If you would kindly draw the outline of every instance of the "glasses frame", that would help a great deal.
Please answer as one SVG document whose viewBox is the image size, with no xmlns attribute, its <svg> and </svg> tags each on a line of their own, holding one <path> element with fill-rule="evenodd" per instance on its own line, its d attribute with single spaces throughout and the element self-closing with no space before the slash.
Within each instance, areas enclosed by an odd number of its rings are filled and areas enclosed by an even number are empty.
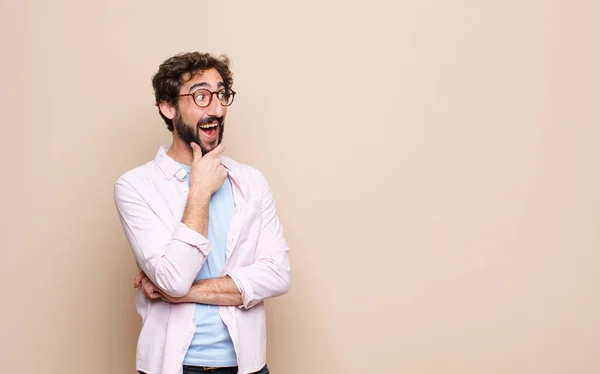
<svg viewBox="0 0 600 374">
<path fill-rule="evenodd" d="M 232 96 L 231 102 L 227 105 L 223 104 L 220 100 L 218 100 L 220 105 L 226 107 L 230 106 L 233 102 L 234 101 L 236 92 L 231 89 L 226 89 L 222 88 L 217 91 L 212 91 L 207 89 L 201 88 L 191 93 L 185 94 L 179 94 L 178 97 L 191 96 L 193 101 L 195 105 L 201 108 L 205 108 L 209 106 L 212 102 L 213 96 L 223 91 L 229 91 Z M 210 93 L 210 96 L 208 102 L 205 106 L 200 106 L 197 102 L 195 98 L 196 93 L 200 92 L 201 91 L 205 91 Z"/>
</svg>

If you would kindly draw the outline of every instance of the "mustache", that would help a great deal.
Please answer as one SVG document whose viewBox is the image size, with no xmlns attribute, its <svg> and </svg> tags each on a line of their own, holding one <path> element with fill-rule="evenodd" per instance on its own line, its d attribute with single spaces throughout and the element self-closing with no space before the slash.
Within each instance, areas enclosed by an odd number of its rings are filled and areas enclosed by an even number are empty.
<svg viewBox="0 0 600 374">
<path fill-rule="evenodd" d="M 197 124 L 197 126 L 199 126 L 207 124 L 212 123 L 215 121 L 217 121 L 218 125 L 222 125 L 223 123 L 223 117 L 212 116 L 212 115 L 200 119 Z"/>
</svg>

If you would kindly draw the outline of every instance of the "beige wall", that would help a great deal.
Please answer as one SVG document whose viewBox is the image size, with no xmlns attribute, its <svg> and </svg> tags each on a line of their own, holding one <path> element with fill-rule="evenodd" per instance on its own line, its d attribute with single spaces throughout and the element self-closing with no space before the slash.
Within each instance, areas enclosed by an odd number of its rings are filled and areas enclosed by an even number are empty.
<svg viewBox="0 0 600 374">
<path fill-rule="evenodd" d="M 170 136 L 152 104 L 150 78 L 160 62 L 174 53 L 193 49 L 230 54 L 239 95 L 229 113 L 225 142 L 229 156 L 260 168 L 270 179 L 291 248 L 292 288 L 288 296 L 268 302 L 269 361 L 274 373 L 548 374 L 561 373 L 594 374 L 600 372 L 600 175 L 599 50 L 598 2 L 569 0 L 445 1 L 239 1 L 12 1 L 0 3 L 2 54 L 0 60 L 3 145 L 1 149 L 2 247 L 0 373 L 133 373 L 135 344 L 140 321 L 134 310 L 134 260 L 123 235 L 112 200 L 112 184 L 121 173 L 152 158 L 159 144 L 168 142 Z"/>
</svg>

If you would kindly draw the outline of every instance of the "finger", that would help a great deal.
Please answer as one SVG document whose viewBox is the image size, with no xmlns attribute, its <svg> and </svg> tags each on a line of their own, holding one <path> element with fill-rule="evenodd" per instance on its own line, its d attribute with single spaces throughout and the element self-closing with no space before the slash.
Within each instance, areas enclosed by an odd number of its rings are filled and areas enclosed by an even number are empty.
<svg viewBox="0 0 600 374">
<path fill-rule="evenodd" d="M 208 151 L 207 155 L 211 155 L 212 157 L 216 157 L 220 155 L 224 150 L 225 148 L 223 143 L 220 143 L 219 145 L 209 152 Z"/>
<path fill-rule="evenodd" d="M 140 284 L 143 281 L 141 280 L 147 276 L 145 274 L 142 270 L 134 279 L 134 288 L 138 288 Z"/>
<path fill-rule="evenodd" d="M 142 288 L 144 293 L 148 298 L 155 299 L 160 297 L 161 296 L 159 292 L 160 290 L 146 277 L 145 276 L 142 280 Z"/>
<path fill-rule="evenodd" d="M 154 297 L 152 295 L 156 292 L 154 288 L 150 285 L 144 287 L 144 293 L 147 297 L 152 298 Z"/>
<path fill-rule="evenodd" d="M 161 296 L 161 294 L 159 292 L 155 291 L 149 294 L 149 298 L 154 299 L 160 298 Z"/>
<path fill-rule="evenodd" d="M 191 142 L 190 145 L 192 149 L 194 159 L 198 159 L 202 158 L 202 151 L 200 147 L 197 143 L 193 142 Z"/>
<path fill-rule="evenodd" d="M 144 293 L 148 294 L 152 292 L 151 291 L 152 284 L 148 278 L 144 277 L 141 282 L 141 286 L 144 292 Z"/>
</svg>

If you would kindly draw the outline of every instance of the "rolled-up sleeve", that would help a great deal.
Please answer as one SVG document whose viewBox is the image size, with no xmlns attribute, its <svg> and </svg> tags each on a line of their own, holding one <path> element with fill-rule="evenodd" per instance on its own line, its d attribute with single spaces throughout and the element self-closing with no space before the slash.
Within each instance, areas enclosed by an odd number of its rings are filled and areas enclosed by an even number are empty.
<svg viewBox="0 0 600 374">
<path fill-rule="evenodd" d="M 189 228 L 183 223 L 177 224 L 174 231 L 170 230 L 134 186 L 121 177 L 114 186 L 114 198 L 116 206 L 126 237 L 140 267 L 152 282 L 170 296 L 179 297 L 186 295 L 205 261 L 211 249 L 209 241 L 201 234 Z"/>
<path fill-rule="evenodd" d="M 288 292 L 290 285 L 290 275 L 289 248 L 283 234 L 283 229 L 278 217 L 272 191 L 264 175 L 257 171 L 256 182 L 262 186 L 262 204 L 260 232 L 255 253 L 255 262 L 247 266 L 234 268 L 225 273 L 231 278 L 237 286 L 242 296 L 242 304 L 240 308 L 251 308 L 266 299 L 282 295 Z"/>
</svg>

